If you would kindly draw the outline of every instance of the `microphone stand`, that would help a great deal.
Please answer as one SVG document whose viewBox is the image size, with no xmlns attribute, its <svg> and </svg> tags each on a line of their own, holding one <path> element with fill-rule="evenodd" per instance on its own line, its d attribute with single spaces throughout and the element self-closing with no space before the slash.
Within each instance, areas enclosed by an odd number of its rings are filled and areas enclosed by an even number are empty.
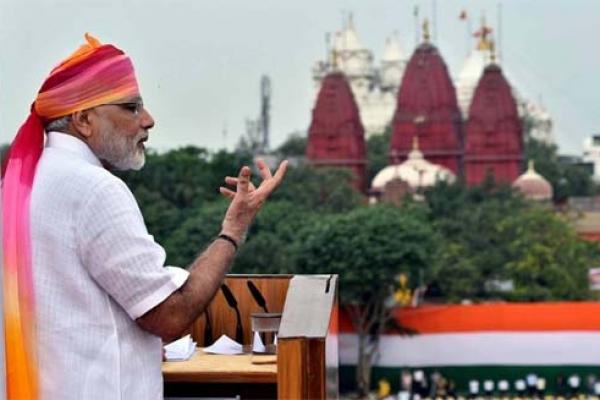
<svg viewBox="0 0 600 400">
<path fill-rule="evenodd" d="M 212 330 L 209 311 L 207 307 L 204 312 L 205 318 L 204 340 L 204 347 L 206 347 L 210 346 L 213 342 Z"/>
<path fill-rule="evenodd" d="M 236 314 L 237 323 L 236 328 L 236 335 L 235 341 L 242 345 L 243 345 L 244 341 L 243 340 L 243 332 L 241 316 L 239 310 L 237 306 L 237 302 L 235 298 L 230 290 L 225 283 L 221 285 L 221 290 L 229 306 L 235 310 Z"/>
</svg>

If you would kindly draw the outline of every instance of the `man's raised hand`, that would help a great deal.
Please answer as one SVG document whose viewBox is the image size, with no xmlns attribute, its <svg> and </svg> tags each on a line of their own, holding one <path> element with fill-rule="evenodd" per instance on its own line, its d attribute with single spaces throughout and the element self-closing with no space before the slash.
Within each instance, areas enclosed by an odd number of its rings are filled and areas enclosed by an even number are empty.
<svg viewBox="0 0 600 400">
<path fill-rule="evenodd" d="M 273 175 L 265 161 L 260 157 L 256 163 L 260 173 L 262 180 L 258 187 L 250 182 L 250 178 L 251 172 L 249 167 L 245 166 L 240 170 L 238 177 L 225 177 L 225 183 L 229 185 L 236 186 L 236 190 L 234 191 L 225 187 L 220 187 L 220 192 L 231 199 L 232 201 L 226 213 L 222 227 L 222 233 L 230 235 L 240 243 L 243 241 L 244 235 L 259 210 L 273 191 L 281 184 L 287 168 L 288 160 L 283 160 Z"/>
</svg>

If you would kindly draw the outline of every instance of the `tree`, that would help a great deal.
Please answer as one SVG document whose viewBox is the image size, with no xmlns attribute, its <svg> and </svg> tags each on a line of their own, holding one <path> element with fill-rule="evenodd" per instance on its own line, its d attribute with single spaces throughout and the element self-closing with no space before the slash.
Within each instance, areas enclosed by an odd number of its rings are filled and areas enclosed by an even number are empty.
<svg viewBox="0 0 600 400">
<path fill-rule="evenodd" d="M 345 168 L 317 168 L 304 165 L 293 168 L 289 168 L 281 185 L 273 195 L 271 201 L 287 200 L 305 209 L 323 213 L 338 213 L 351 210 L 362 203 L 362 195 L 352 188 L 352 180 L 355 176 Z"/>
<path fill-rule="evenodd" d="M 295 132 L 290 134 L 284 143 L 279 146 L 275 151 L 275 153 L 283 157 L 296 156 L 304 156 L 306 152 L 308 138 L 305 132 Z"/>
<path fill-rule="evenodd" d="M 241 247 L 233 268 L 236 273 L 244 273 L 283 274 L 296 272 L 295 246 L 297 245 L 297 232 L 311 225 L 318 215 L 310 210 L 304 209 L 289 201 L 275 201 L 266 203 L 250 228 L 247 243 Z"/>
<path fill-rule="evenodd" d="M 597 264 L 598 247 L 577 238 L 574 230 L 566 221 L 555 215 L 553 211 L 524 199 L 508 187 L 496 185 L 492 182 L 485 182 L 480 186 L 461 189 L 441 183 L 426 192 L 432 222 L 439 236 L 439 247 L 434 258 L 431 279 L 439 285 L 447 301 L 454 302 L 464 299 L 479 300 L 499 299 L 513 301 L 571 300 L 590 298 L 587 288 L 587 269 Z M 510 282 L 514 285 L 513 291 L 502 291 L 490 283 L 499 281 Z"/>
<path fill-rule="evenodd" d="M 372 182 L 377 173 L 390 164 L 389 157 L 390 141 L 391 139 L 392 127 L 389 125 L 383 135 L 372 135 L 368 137 L 366 142 L 368 165 L 368 182 Z"/>
<path fill-rule="evenodd" d="M 360 207 L 345 214 L 324 216 L 299 233 L 298 246 L 298 273 L 325 273 L 340 274 L 340 304 L 348 313 L 359 338 L 359 358 L 357 364 L 357 383 L 359 395 L 366 396 L 370 387 L 370 375 L 371 367 L 378 350 L 380 336 L 386 328 L 388 322 L 397 320 L 386 303 L 393 294 L 393 288 L 397 275 L 401 272 L 407 272 L 410 277 L 418 276 L 421 269 L 427 269 L 434 246 L 433 240 L 434 236 L 423 209 L 415 207 L 400 209 L 390 206 L 381 205 L 372 207 Z"/>
<path fill-rule="evenodd" d="M 534 161 L 536 171 L 550 182 L 554 190 L 554 201 L 561 201 L 572 196 L 587 196 L 594 195 L 599 193 L 598 185 L 593 181 L 592 174 L 580 165 L 574 164 L 565 164 L 560 161 L 557 151 L 557 146 L 553 144 L 547 144 L 533 138 L 528 138 L 525 142 L 525 158 Z"/>
<path fill-rule="evenodd" d="M 167 260 L 169 264 L 186 268 L 220 231 L 223 217 L 229 202 L 225 199 L 219 199 L 212 202 L 203 204 L 203 206 L 189 213 L 186 219 L 173 231 L 164 244 L 165 249 L 167 252 Z"/>
<path fill-rule="evenodd" d="M 499 223 L 499 232 L 508 238 L 504 251 L 506 252 L 506 276 L 514 282 L 514 290 L 508 294 L 507 299 L 515 301 L 533 301 L 584 300 L 590 297 L 588 278 L 589 268 L 597 265 L 600 260 L 600 250 L 597 244 L 578 239 L 574 228 L 561 217 L 550 213 L 540 207 L 531 207 L 521 212 L 509 215 Z"/>
</svg>

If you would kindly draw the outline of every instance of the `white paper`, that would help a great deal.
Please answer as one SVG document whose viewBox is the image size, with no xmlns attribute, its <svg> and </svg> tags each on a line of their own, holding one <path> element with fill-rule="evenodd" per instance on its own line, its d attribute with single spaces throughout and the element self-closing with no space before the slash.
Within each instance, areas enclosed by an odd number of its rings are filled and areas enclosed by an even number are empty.
<svg viewBox="0 0 600 400">
<path fill-rule="evenodd" d="M 266 352 L 266 349 L 264 344 L 261 339 L 260 335 L 258 331 L 257 330 L 254 334 L 252 351 L 256 353 L 262 353 Z"/>
<path fill-rule="evenodd" d="M 193 354 L 196 348 L 196 341 L 195 343 L 189 334 L 181 338 L 164 346 L 166 353 L 166 357 L 167 361 L 179 361 L 188 360 Z"/>
<path fill-rule="evenodd" d="M 229 355 L 238 354 L 243 354 L 242 345 L 227 336 L 223 334 L 221 337 L 210 346 L 203 349 L 205 353 L 220 354 L 225 354 Z"/>
</svg>

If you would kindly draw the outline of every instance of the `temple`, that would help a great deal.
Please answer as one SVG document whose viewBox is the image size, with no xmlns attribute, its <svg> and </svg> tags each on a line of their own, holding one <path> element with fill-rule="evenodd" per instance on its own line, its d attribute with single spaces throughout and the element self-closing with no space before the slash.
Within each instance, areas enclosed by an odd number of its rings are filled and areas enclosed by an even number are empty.
<svg viewBox="0 0 600 400">
<path fill-rule="evenodd" d="M 500 67 L 494 62 L 492 56 L 492 61 L 485 69 L 482 76 L 477 85 L 469 111 L 469 116 L 465 124 L 464 149 L 464 174 L 467 184 L 480 184 L 489 174 L 498 182 L 509 184 L 519 177 L 522 168 L 523 156 L 523 136 L 522 125 L 518 115 L 516 103 L 512 95 L 510 86 L 503 75 Z"/>
<path fill-rule="evenodd" d="M 418 136 L 420 149 L 427 160 L 435 164 L 441 165 L 451 170 L 455 175 L 462 175 L 461 157 L 462 147 L 461 116 L 457 103 L 455 90 L 447 68 L 437 48 L 429 42 L 429 35 L 426 21 L 424 25 L 424 41 L 414 52 L 408 64 L 399 90 L 395 115 L 393 121 L 393 132 L 390 145 L 390 157 L 391 163 L 396 164 L 406 159 L 412 148 L 413 138 Z"/>
<path fill-rule="evenodd" d="M 351 18 L 344 30 L 337 36 L 331 50 L 335 56 L 314 68 L 313 73 L 317 95 L 308 137 L 307 158 L 312 165 L 340 166 L 354 171 L 356 178 L 355 187 L 375 201 L 391 200 L 389 190 L 399 194 L 413 193 L 440 180 L 462 180 L 471 185 L 480 184 L 487 176 L 503 184 L 512 184 L 524 171 L 524 119 L 531 127 L 529 133 L 533 138 L 549 143 L 553 143 L 551 118 L 540 108 L 523 99 L 510 83 L 496 58 L 490 27 L 482 19 L 480 28 L 475 33 L 477 44 L 459 74 L 455 85 L 440 51 L 430 40 L 428 21 L 423 21 L 422 40 L 406 63 L 397 39 L 388 40 L 379 68 L 374 65 L 372 52 L 362 45 Z M 370 187 L 367 182 L 365 140 L 370 135 L 386 133 L 391 132 L 389 147 L 389 165 L 381 171 Z M 419 179 L 403 179 L 411 174 L 406 169 L 414 164 L 432 174 L 428 179 L 422 180 L 424 172 L 418 172 Z"/>
<path fill-rule="evenodd" d="M 321 87 L 316 104 L 313 110 L 312 121 L 309 130 L 307 150 L 306 156 L 309 164 L 316 166 L 325 166 L 346 168 L 354 172 L 355 176 L 354 187 L 363 193 L 367 188 L 365 132 L 360 118 L 358 109 L 348 82 L 341 72 L 335 70 L 326 76 Z"/>
</svg>

